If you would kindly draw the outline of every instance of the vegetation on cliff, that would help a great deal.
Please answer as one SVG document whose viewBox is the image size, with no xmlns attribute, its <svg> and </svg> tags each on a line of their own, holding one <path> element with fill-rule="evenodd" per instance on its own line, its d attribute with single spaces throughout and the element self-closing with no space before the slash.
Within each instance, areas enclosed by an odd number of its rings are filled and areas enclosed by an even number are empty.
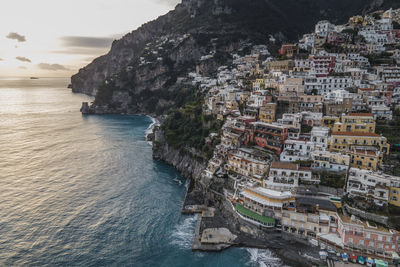
<svg viewBox="0 0 400 267">
<path fill-rule="evenodd" d="M 203 115 L 202 110 L 201 99 L 190 103 L 179 109 L 175 109 L 171 110 L 167 119 L 162 125 L 168 144 L 177 149 L 181 149 L 192 148 L 200 152 L 203 159 L 208 159 L 212 157 L 214 146 L 220 142 L 217 138 L 211 138 L 206 142 L 207 137 L 209 137 L 210 133 L 219 133 L 222 122 L 217 120 L 215 115 Z"/>
</svg>

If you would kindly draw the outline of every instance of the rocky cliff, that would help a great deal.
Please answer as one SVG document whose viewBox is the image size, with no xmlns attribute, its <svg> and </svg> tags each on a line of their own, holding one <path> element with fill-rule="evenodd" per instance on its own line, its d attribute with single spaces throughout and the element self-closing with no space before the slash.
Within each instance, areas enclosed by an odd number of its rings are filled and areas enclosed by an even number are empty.
<svg viewBox="0 0 400 267">
<path fill-rule="evenodd" d="M 275 35 L 280 41 L 296 39 L 303 33 L 311 31 L 317 20 L 326 19 L 336 23 L 341 23 L 347 20 L 349 16 L 392 5 L 396 7 L 400 5 L 399 1 L 387 0 L 269 0 L 185 0 L 172 11 L 144 25 L 113 43 L 109 53 L 96 59 L 71 78 L 72 91 L 96 96 L 95 105 L 88 112 L 99 113 L 165 113 L 171 106 L 178 106 L 185 101 L 188 88 L 179 84 L 180 78 L 202 65 L 201 56 L 212 54 L 215 56 L 200 70 L 205 70 L 204 75 L 211 75 L 216 66 L 230 61 L 229 52 L 237 49 L 242 42 L 266 43 L 268 34 Z"/>
<path fill-rule="evenodd" d="M 201 172 L 205 169 L 207 163 L 202 160 L 195 157 L 189 153 L 174 148 L 169 145 L 168 144 L 165 138 L 163 130 L 156 130 L 154 135 L 153 146 L 153 158 L 161 160 L 173 166 L 185 177 L 194 179 L 200 177 Z"/>
</svg>

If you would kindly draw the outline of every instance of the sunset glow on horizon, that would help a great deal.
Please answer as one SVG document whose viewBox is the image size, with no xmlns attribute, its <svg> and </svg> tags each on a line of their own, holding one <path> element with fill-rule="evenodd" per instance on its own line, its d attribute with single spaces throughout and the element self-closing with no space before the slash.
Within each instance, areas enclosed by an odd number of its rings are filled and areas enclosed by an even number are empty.
<svg viewBox="0 0 400 267">
<path fill-rule="evenodd" d="M 89 63 L 95 58 L 108 52 L 114 39 L 119 39 L 125 34 L 134 30 L 144 23 L 166 13 L 173 8 L 178 0 L 117 0 L 113 1 L 99 0 L 88 0 L 82 1 L 74 0 L 64 1 L 40 0 L 36 1 L 22 0 L 2 0 L 3 13 L 0 17 L 0 76 L 5 77 L 31 76 L 50 77 L 65 77 L 70 76 Z"/>
</svg>

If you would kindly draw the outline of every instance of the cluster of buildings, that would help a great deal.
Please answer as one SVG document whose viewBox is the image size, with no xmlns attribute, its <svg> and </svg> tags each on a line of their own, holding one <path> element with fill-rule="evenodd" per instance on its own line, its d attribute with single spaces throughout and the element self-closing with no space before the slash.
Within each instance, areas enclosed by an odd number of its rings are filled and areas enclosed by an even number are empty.
<svg viewBox="0 0 400 267">
<path fill-rule="evenodd" d="M 277 57 L 271 57 L 266 46 L 256 46 L 250 55 L 244 56 L 233 54 L 233 66 L 220 66 L 217 78 L 211 79 L 192 74 L 200 88 L 207 88 L 203 112 L 224 121 L 220 144 L 216 146 L 213 156 L 203 174 L 210 178 L 214 176 L 226 177 L 232 181 L 232 189 L 229 194 L 239 216 L 244 220 L 265 228 L 278 227 L 284 231 L 344 249 L 360 250 L 367 254 L 388 258 L 400 251 L 400 232 L 367 219 L 355 216 L 342 207 L 341 196 L 325 193 L 307 194 L 305 188 L 319 184 L 325 175 L 333 174 L 344 180 L 344 191 L 347 198 L 364 199 L 379 207 L 400 206 L 400 177 L 382 173 L 383 160 L 390 152 L 390 145 L 385 137 L 375 132 L 378 120 L 392 120 L 394 110 L 400 108 L 400 68 L 397 64 L 400 59 L 400 30 L 393 28 L 393 21 L 399 21 L 399 10 L 389 10 L 378 14 L 352 17 L 346 25 L 334 25 L 327 21 L 322 21 L 317 24 L 313 33 L 305 34 L 297 44 L 283 44 Z"/>
</svg>

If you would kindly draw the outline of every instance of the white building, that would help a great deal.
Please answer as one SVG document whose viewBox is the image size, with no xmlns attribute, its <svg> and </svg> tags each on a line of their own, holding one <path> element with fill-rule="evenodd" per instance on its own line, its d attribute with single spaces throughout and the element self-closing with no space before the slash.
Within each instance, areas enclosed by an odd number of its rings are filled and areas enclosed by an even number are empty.
<svg viewBox="0 0 400 267">
<path fill-rule="evenodd" d="M 330 131 L 330 129 L 326 127 L 313 127 L 311 133 L 311 141 L 315 144 L 315 148 L 321 150 L 326 150 L 328 143 L 328 139 Z"/>
<path fill-rule="evenodd" d="M 314 182 L 318 183 L 320 181 L 314 181 L 312 175 L 311 169 L 309 168 L 299 167 L 301 166 L 297 164 L 278 162 L 272 162 L 270 168 L 269 175 L 265 183 L 266 187 L 270 189 L 277 190 L 285 191 L 294 189 L 294 188 L 298 187 L 300 180 L 307 182 Z"/>
<path fill-rule="evenodd" d="M 376 21 L 374 26 L 375 26 L 376 29 L 380 31 L 389 31 L 393 30 L 393 27 L 392 18 L 383 18 L 381 19 Z"/>
<path fill-rule="evenodd" d="M 393 116 L 392 115 L 392 110 L 388 107 L 384 105 L 380 105 L 378 106 L 372 106 L 371 108 L 371 112 L 375 120 L 379 119 L 380 120 L 392 120 Z"/>
<path fill-rule="evenodd" d="M 384 45 L 388 44 L 388 39 L 386 34 L 376 32 L 375 30 L 360 30 L 358 34 L 364 37 L 367 43 L 376 45 L 378 50 L 383 51 L 384 51 Z"/>
<path fill-rule="evenodd" d="M 299 43 L 299 47 L 302 49 L 306 50 L 311 49 L 314 47 L 315 43 L 315 38 L 313 34 L 304 34 L 302 38 Z"/>
<path fill-rule="evenodd" d="M 350 168 L 349 173 L 347 184 L 347 192 L 351 195 L 357 195 L 367 197 L 372 197 L 377 204 L 386 204 L 389 200 L 390 187 L 395 187 L 399 186 L 400 182 L 400 177 L 393 176 L 367 170 L 355 168 Z"/>
<path fill-rule="evenodd" d="M 321 95 L 325 95 L 333 91 L 341 89 L 345 89 L 354 86 L 353 79 L 350 77 L 339 77 L 330 76 L 326 77 L 307 77 L 305 80 L 305 90 L 307 93 L 311 93 L 314 89 L 317 90 L 318 94 Z"/>
<path fill-rule="evenodd" d="M 400 82 L 400 67 L 383 66 L 380 66 L 376 67 L 378 77 L 383 81 L 386 82 Z"/>
<path fill-rule="evenodd" d="M 311 63 L 310 59 L 295 59 L 294 63 L 296 72 L 297 71 L 310 71 L 311 69 Z"/>
<path fill-rule="evenodd" d="M 312 169 L 318 170 L 329 171 L 333 171 L 338 172 L 347 171 L 349 167 L 350 162 L 350 158 L 348 155 L 344 155 L 344 154 L 327 151 L 314 151 L 311 155 L 311 157 L 313 161 Z"/>
<path fill-rule="evenodd" d="M 288 138 L 293 139 L 298 139 L 300 136 L 301 128 L 302 116 L 300 113 L 294 114 L 288 113 L 284 113 L 286 114 L 283 114 L 282 118 L 277 120 L 277 123 L 284 126 L 288 129 Z"/>
<path fill-rule="evenodd" d="M 324 99 L 328 101 L 343 102 L 344 99 L 362 99 L 362 96 L 354 93 L 351 93 L 343 89 L 338 89 L 340 90 L 335 90 L 326 94 Z"/>
<path fill-rule="evenodd" d="M 263 104 L 266 100 L 266 96 L 258 94 L 251 94 L 247 102 L 248 105 L 253 107 L 257 107 L 258 108 L 263 106 Z"/>
<path fill-rule="evenodd" d="M 291 140 L 289 139 L 285 141 L 284 149 L 280 156 L 280 161 L 287 162 L 306 161 L 310 159 L 312 151 L 314 151 L 314 143 L 310 141 L 304 140 Z"/>
<path fill-rule="evenodd" d="M 368 58 L 365 57 L 360 55 L 359 53 L 349 53 L 346 55 L 346 59 L 356 62 L 360 65 L 362 66 L 366 66 L 369 65 L 369 61 Z"/>
<path fill-rule="evenodd" d="M 334 31 L 334 29 L 335 25 L 330 23 L 329 21 L 323 20 L 325 21 L 320 21 L 316 24 L 315 29 L 315 34 L 316 34 L 321 37 L 327 37 L 329 33 Z"/>
</svg>

